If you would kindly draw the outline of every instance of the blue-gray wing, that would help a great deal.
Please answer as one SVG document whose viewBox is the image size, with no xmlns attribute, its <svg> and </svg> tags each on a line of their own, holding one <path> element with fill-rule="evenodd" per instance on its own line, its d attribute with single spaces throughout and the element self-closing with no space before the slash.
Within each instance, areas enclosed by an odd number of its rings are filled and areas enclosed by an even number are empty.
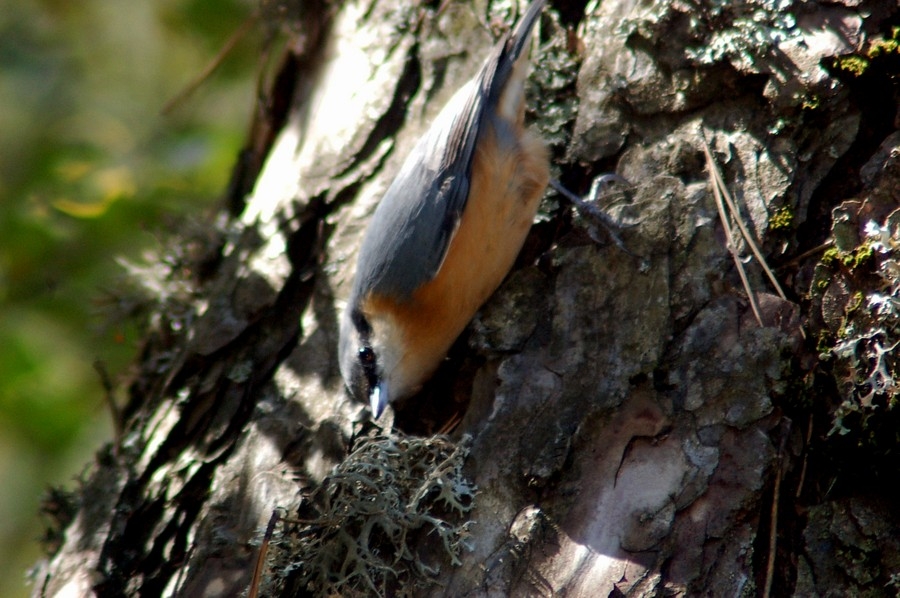
<svg viewBox="0 0 900 598">
<path fill-rule="evenodd" d="M 546 0 L 534 0 L 512 33 L 495 46 L 479 74 L 455 94 L 411 153 L 379 204 L 366 232 L 361 248 L 353 294 L 359 298 L 372 292 L 402 300 L 410 297 L 415 290 L 435 277 L 445 257 L 469 196 L 473 160 L 479 135 L 486 124 L 485 112 L 496 105 Z"/>
</svg>

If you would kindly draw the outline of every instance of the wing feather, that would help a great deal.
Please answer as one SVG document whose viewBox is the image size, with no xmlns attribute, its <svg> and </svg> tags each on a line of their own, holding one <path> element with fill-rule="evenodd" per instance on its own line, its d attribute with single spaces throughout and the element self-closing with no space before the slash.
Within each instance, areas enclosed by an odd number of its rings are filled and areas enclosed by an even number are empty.
<svg viewBox="0 0 900 598">
<path fill-rule="evenodd" d="M 472 166 L 479 136 L 485 126 L 487 107 L 495 107 L 519 57 L 546 0 L 535 0 L 510 35 L 504 37 L 494 48 L 478 75 L 459 90 L 442 110 L 433 124 L 414 148 L 378 206 L 363 240 L 353 294 L 358 297 L 372 293 L 402 301 L 408 299 L 417 288 L 434 278 L 439 270 L 466 205 L 470 190 Z"/>
</svg>

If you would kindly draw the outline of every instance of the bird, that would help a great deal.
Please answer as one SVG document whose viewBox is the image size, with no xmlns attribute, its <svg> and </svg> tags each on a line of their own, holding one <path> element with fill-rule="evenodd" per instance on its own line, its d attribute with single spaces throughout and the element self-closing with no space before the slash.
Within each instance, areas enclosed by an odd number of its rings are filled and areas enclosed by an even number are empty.
<svg viewBox="0 0 900 598">
<path fill-rule="evenodd" d="M 429 379 L 461 333 L 510 271 L 524 242 L 549 181 L 549 154 L 541 138 L 524 126 L 525 92 L 532 32 L 547 0 L 533 0 L 514 28 L 495 44 L 477 75 L 458 89 L 411 151 L 379 203 L 363 235 L 348 301 L 341 317 L 338 349 L 341 375 L 353 398 L 368 402 L 374 418 L 378 419 L 389 403 L 413 396 Z"/>
</svg>

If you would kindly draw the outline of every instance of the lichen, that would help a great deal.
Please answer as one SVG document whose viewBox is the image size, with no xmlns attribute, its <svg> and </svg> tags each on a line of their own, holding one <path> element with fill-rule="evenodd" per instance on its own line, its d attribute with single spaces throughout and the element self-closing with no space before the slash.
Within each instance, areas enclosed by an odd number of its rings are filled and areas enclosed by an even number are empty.
<svg viewBox="0 0 900 598">
<path fill-rule="evenodd" d="M 844 315 L 834 343 L 828 352 L 834 359 L 833 370 L 843 399 L 836 411 L 831 432 L 845 434 L 850 431 L 846 423 L 849 416 L 854 415 L 854 420 L 863 431 L 870 417 L 880 410 L 890 410 L 900 402 L 900 358 L 896 350 L 900 345 L 900 210 L 890 215 L 883 223 L 869 222 L 865 228 L 865 238 L 862 244 L 851 252 L 839 252 L 827 258 L 832 264 L 836 261 L 849 271 L 856 285 L 843 306 Z M 820 338 L 820 350 L 826 349 L 824 339 Z"/>
<path fill-rule="evenodd" d="M 474 524 L 463 516 L 473 508 L 477 488 L 463 476 L 462 468 L 471 442 L 467 436 L 457 445 L 444 437 L 410 438 L 393 433 L 362 438 L 353 450 L 308 498 L 297 518 L 286 517 L 280 534 L 270 549 L 269 574 L 264 586 L 264 595 L 378 596 L 401 595 L 432 584 L 443 562 L 459 566 L 461 553 L 469 548 L 469 527 Z M 438 542 L 426 549 L 429 540 Z"/>
<path fill-rule="evenodd" d="M 752 66 L 759 58 L 770 55 L 772 48 L 785 41 L 799 36 L 795 15 L 791 11 L 794 2 L 787 0 L 751 0 L 747 2 L 736 3 L 725 0 L 715 0 L 695 3 L 695 9 L 691 13 L 691 21 L 701 43 L 687 51 L 687 56 L 701 64 L 711 65 L 726 59 L 737 65 Z"/>
</svg>

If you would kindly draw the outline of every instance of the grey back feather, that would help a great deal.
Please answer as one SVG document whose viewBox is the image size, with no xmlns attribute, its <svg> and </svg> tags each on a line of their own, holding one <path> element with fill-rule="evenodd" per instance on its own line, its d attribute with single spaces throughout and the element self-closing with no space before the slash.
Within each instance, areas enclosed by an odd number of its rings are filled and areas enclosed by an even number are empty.
<svg viewBox="0 0 900 598">
<path fill-rule="evenodd" d="M 496 105 L 543 7 L 545 0 L 534 0 L 513 31 L 496 44 L 478 76 L 455 96 L 413 150 L 381 201 L 368 227 L 360 250 L 358 268 L 351 299 L 352 304 L 372 292 L 401 301 L 408 299 L 417 288 L 435 277 L 443 261 L 468 199 L 473 160 L 479 136 L 488 124 L 490 114 L 487 108 Z"/>
</svg>

